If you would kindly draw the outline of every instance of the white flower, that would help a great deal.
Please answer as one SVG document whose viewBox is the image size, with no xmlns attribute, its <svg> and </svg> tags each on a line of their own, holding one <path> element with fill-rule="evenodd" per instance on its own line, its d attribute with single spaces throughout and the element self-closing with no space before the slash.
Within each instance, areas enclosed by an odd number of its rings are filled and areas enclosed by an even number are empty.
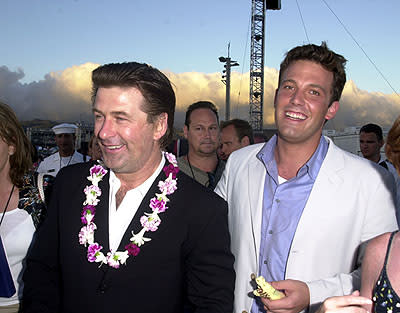
<svg viewBox="0 0 400 313">
<path fill-rule="evenodd" d="M 123 264 L 125 264 L 128 257 L 129 257 L 128 252 L 126 249 L 125 251 L 121 252 L 119 251 L 115 252 L 115 255 L 120 263 Z"/>
<path fill-rule="evenodd" d="M 137 245 L 139 247 L 145 243 L 151 240 L 151 238 L 146 238 L 145 239 L 144 234 L 146 231 L 144 227 L 138 234 L 134 234 L 133 230 L 132 233 L 133 237 L 130 238 L 130 241 Z"/>
</svg>

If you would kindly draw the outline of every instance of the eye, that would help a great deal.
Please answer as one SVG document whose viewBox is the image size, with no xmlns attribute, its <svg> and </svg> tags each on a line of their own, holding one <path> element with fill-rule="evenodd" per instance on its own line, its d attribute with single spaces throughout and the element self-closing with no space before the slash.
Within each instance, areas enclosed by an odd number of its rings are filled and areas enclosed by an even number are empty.
<svg viewBox="0 0 400 313">
<path fill-rule="evenodd" d="M 320 95 L 320 92 L 316 90 L 310 90 L 310 94 L 318 96 Z"/>
</svg>

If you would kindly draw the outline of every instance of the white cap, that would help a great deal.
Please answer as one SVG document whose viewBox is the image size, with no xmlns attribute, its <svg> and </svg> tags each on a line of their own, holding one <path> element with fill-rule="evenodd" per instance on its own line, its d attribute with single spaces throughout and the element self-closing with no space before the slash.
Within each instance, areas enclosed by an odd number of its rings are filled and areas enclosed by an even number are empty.
<svg viewBox="0 0 400 313">
<path fill-rule="evenodd" d="M 77 128 L 79 128 L 76 125 L 67 123 L 62 123 L 64 124 L 60 124 L 53 127 L 52 129 L 56 135 L 60 134 L 69 133 L 75 134 Z"/>
</svg>

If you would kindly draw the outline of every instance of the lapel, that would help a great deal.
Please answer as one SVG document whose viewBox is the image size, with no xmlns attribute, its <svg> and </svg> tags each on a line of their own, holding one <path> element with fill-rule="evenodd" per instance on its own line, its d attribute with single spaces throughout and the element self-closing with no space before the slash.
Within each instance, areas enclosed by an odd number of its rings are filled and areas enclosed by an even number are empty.
<svg viewBox="0 0 400 313">
<path fill-rule="evenodd" d="M 329 144 L 328 152 L 322 164 L 319 172 L 312 189 L 309 197 L 299 221 L 292 244 L 292 250 L 296 250 L 308 241 L 303 239 L 308 237 L 309 229 L 314 227 L 316 217 L 323 216 L 330 216 L 335 208 L 336 202 L 331 199 L 338 194 L 343 194 L 343 192 L 338 190 L 343 186 L 343 176 L 342 174 L 345 170 L 345 159 L 342 151 L 328 138 L 327 140 Z"/>
<path fill-rule="evenodd" d="M 256 264 L 259 264 L 259 252 L 261 236 L 262 210 L 263 212 L 263 198 L 265 177 L 266 171 L 264 165 L 256 158 L 254 156 L 248 164 L 247 183 L 250 208 L 251 219 L 251 227 L 253 236 L 254 250 L 255 255 L 256 259 Z"/>
<path fill-rule="evenodd" d="M 99 183 L 99 188 L 101 189 L 102 193 L 100 197 L 100 201 L 96 208 L 96 214 L 94 223 L 96 224 L 97 228 L 95 235 L 95 241 L 99 243 L 103 246 L 103 252 L 106 253 L 109 251 L 109 192 L 110 188 L 109 183 L 109 179 L 110 175 L 108 169 L 108 172 Z"/>
</svg>

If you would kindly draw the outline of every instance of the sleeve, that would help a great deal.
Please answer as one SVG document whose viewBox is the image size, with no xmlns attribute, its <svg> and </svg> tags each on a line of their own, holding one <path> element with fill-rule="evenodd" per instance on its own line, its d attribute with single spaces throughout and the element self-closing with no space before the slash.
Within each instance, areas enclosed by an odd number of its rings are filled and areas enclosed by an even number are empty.
<svg viewBox="0 0 400 313">
<path fill-rule="evenodd" d="M 230 250 L 230 239 L 227 221 L 227 207 L 225 201 L 219 198 L 214 197 L 217 201 L 211 204 L 210 208 L 213 212 L 208 221 L 200 224 L 196 222 L 192 225 L 189 243 L 185 248 L 189 252 L 185 262 L 187 281 L 187 295 L 190 303 L 194 305 L 196 313 L 231 313 L 233 310 L 233 297 L 235 277 L 235 273 L 233 268 L 234 258 Z"/>
<path fill-rule="evenodd" d="M 333 277 L 307 282 L 310 292 L 310 311 L 312 312 L 316 310 L 322 301 L 331 296 L 338 296 L 350 294 L 353 290 L 359 290 L 361 286 L 361 266 L 365 251 L 366 245 L 370 239 L 387 232 L 391 232 L 398 229 L 395 213 L 395 208 L 392 190 L 393 181 L 389 173 L 382 168 L 381 175 L 381 179 L 377 179 L 375 183 L 369 182 L 368 198 L 361 203 L 366 205 L 361 232 L 359 235 L 361 244 L 358 249 L 357 258 L 354 271 L 347 273 L 339 273 Z M 359 210 L 363 210 L 363 208 L 355 208 Z"/>
<path fill-rule="evenodd" d="M 51 199 L 47 217 L 35 235 L 26 260 L 26 268 L 23 277 L 24 285 L 22 303 L 22 309 L 24 313 L 51 313 L 55 313 L 60 312 L 59 308 L 60 298 L 60 282 L 59 261 L 58 257 L 59 253 L 58 212 L 58 206 L 57 199 L 58 193 L 61 189 L 57 182 L 54 186 L 54 197 Z"/>
</svg>

